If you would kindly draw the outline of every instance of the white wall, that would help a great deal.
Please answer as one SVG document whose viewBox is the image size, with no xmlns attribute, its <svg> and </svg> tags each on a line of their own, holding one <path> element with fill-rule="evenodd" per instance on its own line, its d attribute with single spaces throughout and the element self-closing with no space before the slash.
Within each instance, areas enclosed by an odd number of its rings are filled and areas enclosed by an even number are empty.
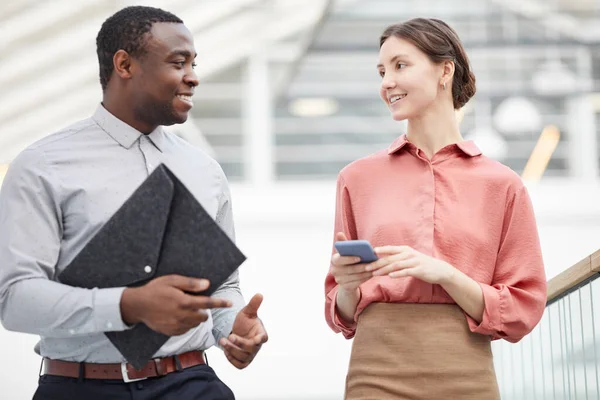
<svg viewBox="0 0 600 400">
<path fill-rule="evenodd" d="M 341 399 L 351 343 L 332 333 L 326 325 L 323 314 L 323 280 L 328 268 L 333 228 L 334 182 L 286 184 L 260 191 L 244 186 L 233 186 L 234 208 L 238 234 L 238 244 L 248 257 L 248 261 L 241 267 L 242 288 L 247 299 L 257 292 L 264 293 L 265 300 L 259 314 L 266 324 L 270 338 L 253 364 L 247 370 L 239 371 L 229 365 L 218 349 L 209 351 L 209 361 L 223 380 L 231 386 L 239 400 L 298 399 Z M 596 182 L 592 184 L 557 181 L 529 187 L 537 214 L 543 251 L 549 278 L 600 247 L 600 185 Z M 3 360 L 12 360 L 0 363 L 1 397 L 13 400 L 29 399 L 35 388 L 40 359 L 32 351 L 36 340 L 33 336 L 6 332 L 0 329 L 0 354 Z"/>
</svg>

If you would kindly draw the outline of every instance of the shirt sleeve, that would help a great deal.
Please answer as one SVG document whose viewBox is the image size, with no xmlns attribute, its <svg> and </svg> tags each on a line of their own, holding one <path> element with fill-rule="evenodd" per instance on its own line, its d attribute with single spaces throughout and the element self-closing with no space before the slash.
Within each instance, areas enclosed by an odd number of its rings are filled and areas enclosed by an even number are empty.
<svg viewBox="0 0 600 400">
<path fill-rule="evenodd" d="M 521 187 L 507 205 L 505 214 L 503 232 L 491 285 L 480 283 L 484 298 L 485 305 L 482 322 L 478 323 L 467 315 L 467 318 L 471 331 L 482 334 L 491 335 L 493 339 L 505 339 L 511 342 L 517 342 L 534 329 L 542 317 L 545 307 L 547 295 L 547 284 L 533 207 L 526 188 Z"/>
<path fill-rule="evenodd" d="M 62 337 L 123 330 L 129 328 L 123 323 L 120 312 L 120 300 L 124 288 L 94 289 L 75 288 L 54 281 L 62 234 L 62 214 L 54 176 L 42 153 L 34 150 L 25 150 L 10 166 L 0 192 L 0 322 L 8 330 L 40 335 L 47 337 Z"/>
<path fill-rule="evenodd" d="M 225 338 L 229 336 L 231 332 L 235 318 L 240 310 L 246 305 L 240 289 L 239 273 L 237 269 L 219 288 L 218 290 L 214 292 L 213 297 L 228 299 L 232 302 L 232 307 L 215 309 L 211 310 L 213 321 L 213 326 L 212 333 L 216 340 L 217 346 L 220 347 L 219 342 L 221 338 Z M 223 186 L 219 209 L 216 219 L 217 224 L 221 227 L 231 240 L 235 242 L 235 231 L 234 226 L 230 192 L 225 176 L 222 176 Z"/>
<path fill-rule="evenodd" d="M 334 237 L 337 232 L 344 232 L 348 239 L 356 239 L 357 237 L 354 218 L 348 188 L 341 174 L 337 179 Z M 328 324 L 333 331 L 337 333 L 342 333 L 345 338 L 349 339 L 355 336 L 356 328 L 356 321 L 350 324 L 344 321 L 339 315 L 336 305 L 336 298 L 339 287 L 331 273 L 327 273 L 325 284 L 325 293 L 326 297 L 325 308 L 325 317 Z M 332 255 L 337 251 L 333 248 Z"/>
</svg>

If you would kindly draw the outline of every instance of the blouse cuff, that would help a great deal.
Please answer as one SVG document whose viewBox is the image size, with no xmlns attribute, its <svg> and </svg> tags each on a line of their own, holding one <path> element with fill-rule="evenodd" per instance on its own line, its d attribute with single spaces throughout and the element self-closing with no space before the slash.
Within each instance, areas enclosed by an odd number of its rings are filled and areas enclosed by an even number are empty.
<svg viewBox="0 0 600 400">
<path fill-rule="evenodd" d="M 484 300 L 484 310 L 482 320 L 480 324 L 467 314 L 465 313 L 469 327 L 472 332 L 492 336 L 494 340 L 500 338 L 499 331 L 502 318 L 501 292 L 489 285 L 478 283 L 482 289 Z"/>
<path fill-rule="evenodd" d="M 336 305 L 336 299 L 338 291 L 339 286 L 336 286 L 328 295 L 330 302 L 330 318 L 334 327 L 338 329 L 347 340 L 354 337 L 356 332 L 357 322 L 349 323 L 347 322 L 340 317 Z"/>
</svg>

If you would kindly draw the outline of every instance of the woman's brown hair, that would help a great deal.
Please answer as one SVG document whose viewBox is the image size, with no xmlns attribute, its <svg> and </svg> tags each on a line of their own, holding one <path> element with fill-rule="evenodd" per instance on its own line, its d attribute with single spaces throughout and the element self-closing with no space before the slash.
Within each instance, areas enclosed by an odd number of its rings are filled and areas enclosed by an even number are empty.
<svg viewBox="0 0 600 400">
<path fill-rule="evenodd" d="M 455 66 L 452 89 L 454 108 L 460 110 L 476 92 L 476 79 L 470 67 L 469 61 L 464 48 L 456 32 L 444 22 L 437 19 L 415 18 L 403 23 L 392 25 L 385 29 L 380 38 L 380 48 L 391 36 L 409 41 L 427 55 L 432 62 L 439 63 L 446 61 L 453 61 Z"/>
</svg>

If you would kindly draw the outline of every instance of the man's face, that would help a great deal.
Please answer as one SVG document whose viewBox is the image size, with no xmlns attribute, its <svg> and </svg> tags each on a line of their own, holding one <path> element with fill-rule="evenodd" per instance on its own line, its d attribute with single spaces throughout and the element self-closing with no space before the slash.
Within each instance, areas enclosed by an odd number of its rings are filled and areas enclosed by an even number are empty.
<svg viewBox="0 0 600 400">
<path fill-rule="evenodd" d="M 137 119 L 152 126 L 180 124 L 187 120 L 188 113 L 192 107 L 192 96 L 198 83 L 197 77 L 193 69 L 196 55 L 192 36 L 189 30 L 181 23 L 154 23 L 151 30 L 151 36 L 146 44 L 146 54 L 138 59 L 139 71 L 133 77 L 132 95 L 134 112 Z"/>
</svg>

